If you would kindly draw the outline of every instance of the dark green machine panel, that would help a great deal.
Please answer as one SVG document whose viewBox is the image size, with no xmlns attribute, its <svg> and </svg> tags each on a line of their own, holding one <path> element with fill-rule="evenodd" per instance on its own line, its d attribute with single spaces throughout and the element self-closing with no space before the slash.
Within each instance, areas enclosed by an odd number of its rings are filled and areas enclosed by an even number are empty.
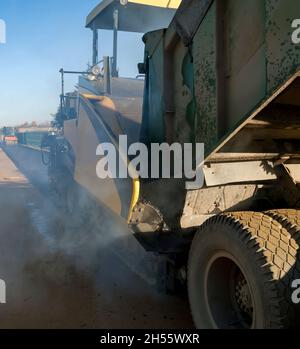
<svg viewBox="0 0 300 349">
<path fill-rule="evenodd" d="M 144 121 L 148 120 L 148 134 L 150 140 L 161 140 L 185 142 L 192 140 L 205 143 L 207 152 L 211 152 L 221 139 L 230 133 L 300 69 L 300 45 L 292 43 L 292 21 L 300 17 L 300 0 L 186 0 L 182 5 L 169 28 L 165 31 L 155 32 L 147 34 L 146 53 L 148 68 L 148 88 L 145 95 Z M 198 6 L 199 11 L 191 11 Z"/>
</svg>

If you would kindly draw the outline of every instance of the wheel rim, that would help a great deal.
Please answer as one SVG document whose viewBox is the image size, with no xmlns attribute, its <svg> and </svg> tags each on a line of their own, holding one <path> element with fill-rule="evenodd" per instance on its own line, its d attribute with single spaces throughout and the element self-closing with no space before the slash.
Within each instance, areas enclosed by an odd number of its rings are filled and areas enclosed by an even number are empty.
<svg viewBox="0 0 300 349">
<path fill-rule="evenodd" d="M 255 321 L 255 305 L 251 285 L 242 269 L 233 256 L 224 251 L 216 253 L 210 260 L 206 269 L 205 278 L 205 294 L 208 311 L 213 327 L 223 329 L 237 328 L 244 329 L 248 329 L 253 328 Z"/>
</svg>

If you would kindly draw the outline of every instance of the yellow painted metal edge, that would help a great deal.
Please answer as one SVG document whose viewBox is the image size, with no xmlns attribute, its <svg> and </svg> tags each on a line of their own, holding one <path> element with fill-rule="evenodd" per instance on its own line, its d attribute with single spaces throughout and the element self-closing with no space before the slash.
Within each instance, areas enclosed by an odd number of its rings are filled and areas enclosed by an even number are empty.
<svg viewBox="0 0 300 349">
<path fill-rule="evenodd" d="M 92 100 L 96 100 L 100 101 L 103 100 L 103 96 L 99 96 L 91 94 L 87 94 L 84 93 L 80 95 L 87 99 Z"/>
<path fill-rule="evenodd" d="M 181 0 L 128 0 L 129 3 L 134 3 L 144 5 L 160 7 L 165 8 L 176 9 L 180 6 Z"/>
<path fill-rule="evenodd" d="M 127 222 L 129 225 L 132 217 L 133 210 L 136 205 L 138 202 L 140 194 L 140 183 L 139 178 L 136 178 L 132 180 L 133 189 L 131 201 L 128 217 Z"/>
</svg>

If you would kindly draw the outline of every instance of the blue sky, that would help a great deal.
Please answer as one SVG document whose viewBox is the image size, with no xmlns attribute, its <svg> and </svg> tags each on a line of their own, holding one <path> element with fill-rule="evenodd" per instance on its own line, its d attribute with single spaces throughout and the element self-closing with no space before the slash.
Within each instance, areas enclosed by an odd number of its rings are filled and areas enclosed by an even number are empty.
<svg viewBox="0 0 300 349">
<path fill-rule="evenodd" d="M 30 122 L 34 121 L 41 122 L 50 120 L 50 114 L 55 112 L 58 106 L 60 89 L 60 76 L 58 72 L 61 67 L 70 70 L 84 70 L 91 61 L 92 53 L 92 32 L 85 28 L 85 19 L 88 14 L 101 0 L 0 0 L 0 18 L 6 22 L 7 38 L 6 44 L 0 44 L 0 126 L 15 125 L 26 121 Z M 140 34 L 134 34 L 120 33 L 119 44 L 119 67 L 121 76 L 137 76 L 136 64 L 143 59 L 143 46 Z M 99 56 L 112 55 L 112 37 L 109 31 L 99 31 Z M 68 75 L 66 83 L 66 90 L 72 90 L 77 78 Z"/>
</svg>

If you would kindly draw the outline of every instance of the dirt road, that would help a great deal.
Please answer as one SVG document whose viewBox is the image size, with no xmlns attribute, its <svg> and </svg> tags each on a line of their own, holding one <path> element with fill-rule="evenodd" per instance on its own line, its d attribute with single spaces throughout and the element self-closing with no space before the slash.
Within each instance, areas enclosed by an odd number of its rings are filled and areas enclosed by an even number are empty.
<svg viewBox="0 0 300 349">
<path fill-rule="evenodd" d="M 18 146 L 6 147 L 6 153 L 0 148 L 0 278 L 6 282 L 7 300 L 6 304 L 0 304 L 0 328 L 192 328 L 192 323 L 186 298 L 161 295 L 140 276 L 139 269 L 142 259 L 147 258 L 140 252 L 135 256 L 117 253 L 117 242 L 122 236 L 111 239 L 98 234 L 97 227 L 89 225 L 74 225 L 74 218 L 67 219 L 52 201 L 47 182 L 46 169 L 41 165 L 39 152 Z M 131 268 L 132 261 L 136 261 L 136 267 Z"/>
</svg>

